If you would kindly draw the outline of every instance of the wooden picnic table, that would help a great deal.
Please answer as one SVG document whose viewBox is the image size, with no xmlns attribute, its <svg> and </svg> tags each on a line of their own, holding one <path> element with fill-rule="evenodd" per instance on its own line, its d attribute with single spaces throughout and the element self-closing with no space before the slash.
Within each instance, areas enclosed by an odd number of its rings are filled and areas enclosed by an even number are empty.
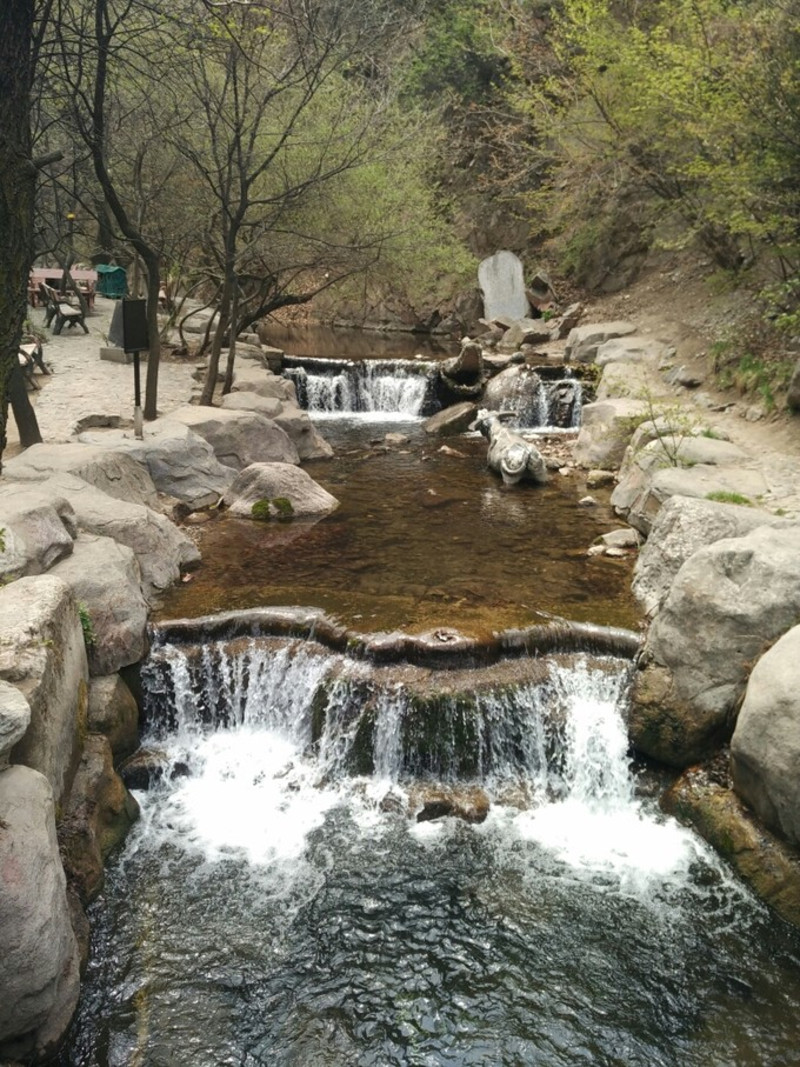
<svg viewBox="0 0 800 1067">
<path fill-rule="evenodd" d="M 29 302 L 33 308 L 40 306 L 42 302 L 39 286 L 41 282 L 59 292 L 63 275 L 61 268 L 55 267 L 36 267 L 31 269 L 28 290 Z M 69 272 L 90 310 L 93 309 L 96 293 L 97 273 L 94 269 L 74 268 Z"/>
</svg>

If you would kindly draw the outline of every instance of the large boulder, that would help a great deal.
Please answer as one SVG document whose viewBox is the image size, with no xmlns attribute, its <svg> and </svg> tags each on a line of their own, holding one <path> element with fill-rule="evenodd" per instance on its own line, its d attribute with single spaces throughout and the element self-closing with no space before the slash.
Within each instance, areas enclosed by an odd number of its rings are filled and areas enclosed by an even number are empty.
<svg viewBox="0 0 800 1067">
<path fill-rule="evenodd" d="M 0 680 L 0 770 L 8 765 L 11 750 L 25 734 L 30 724 L 31 713 L 29 704 L 22 692 L 13 684 Z"/>
<path fill-rule="evenodd" d="M 8 581 L 22 576 L 44 573 L 55 563 L 72 552 L 74 537 L 77 531 L 76 518 L 70 503 L 64 496 L 51 492 L 43 493 L 37 484 L 23 485 L 13 484 L 0 486 L 0 579 Z"/>
<path fill-rule="evenodd" d="M 641 399 L 651 394 L 651 372 L 647 365 L 643 363 L 611 362 L 606 364 L 603 368 L 601 377 L 595 392 L 595 400 L 600 401 L 608 399 L 630 398 Z"/>
<path fill-rule="evenodd" d="M 283 463 L 256 463 L 242 471 L 225 495 L 224 500 L 233 515 L 249 518 L 267 518 L 287 519 L 320 517 L 336 509 L 340 503 L 333 496 L 311 479 L 307 473 L 289 464 Z M 254 515 L 253 505 L 259 505 Z"/>
<path fill-rule="evenodd" d="M 30 725 L 11 751 L 11 762 L 27 764 L 46 776 L 58 803 L 67 790 L 78 762 L 78 736 L 81 726 L 85 727 L 88 673 L 83 634 L 76 600 L 70 588 L 51 574 L 22 578 L 0 589 L 0 677 L 18 689 L 30 706 Z"/>
<path fill-rule="evenodd" d="M 285 405 L 291 404 L 289 401 L 269 396 L 263 396 L 255 392 L 242 390 L 229 393 L 222 397 L 221 404 L 222 408 L 228 410 L 241 410 L 254 412 L 268 418 L 273 419 L 282 414 Z"/>
<path fill-rule="evenodd" d="M 316 459 L 329 459 L 335 454 L 331 445 L 317 430 L 307 412 L 287 405 L 282 414 L 275 417 L 274 421 L 276 425 L 284 431 L 295 446 L 301 461 Z"/>
<path fill-rule="evenodd" d="M 172 413 L 171 418 L 186 425 L 210 444 L 220 462 L 240 471 L 254 463 L 299 463 L 299 456 L 296 448 L 286 433 L 273 421 L 255 413 L 205 406 L 186 405 Z"/>
<path fill-rule="evenodd" d="M 102 734 L 108 738 L 115 761 L 120 761 L 133 753 L 139 745 L 138 729 L 139 711 L 137 703 L 130 689 L 118 673 L 106 676 L 94 678 L 90 680 L 88 703 L 88 727 L 91 732 Z"/>
<path fill-rule="evenodd" d="M 147 604 L 142 592 L 139 566 L 132 550 L 107 537 L 81 534 L 76 541 L 72 556 L 58 564 L 50 573 L 70 586 L 92 629 L 88 651 L 89 668 L 92 677 L 114 673 L 122 667 L 139 662 L 147 651 Z"/>
<path fill-rule="evenodd" d="M 253 392 L 264 397 L 271 397 L 297 405 L 297 396 L 294 381 L 276 375 L 267 370 L 255 367 L 251 365 L 244 367 L 237 367 L 231 392 Z"/>
<path fill-rule="evenodd" d="M 46 777 L 25 766 L 13 766 L 0 771 L 0 958 L 0 1059 L 4 1062 L 40 1062 L 53 1052 L 66 1031 L 77 1003 L 79 991 L 79 956 L 68 909 L 65 880 L 56 838 L 54 797 Z"/>
<path fill-rule="evenodd" d="M 110 744 L 105 736 L 91 734 L 87 737 L 79 768 L 59 825 L 61 849 L 67 874 L 84 904 L 92 900 L 102 888 L 104 877 L 104 861 L 113 848 L 121 842 L 139 813 L 139 807 L 114 769 Z"/>
<path fill-rule="evenodd" d="M 540 377 L 535 370 L 524 365 L 512 365 L 495 376 L 485 385 L 481 407 L 491 411 L 507 411 L 516 413 L 516 421 L 519 426 L 528 427 L 543 425 L 547 420 L 547 400 Z"/>
<path fill-rule="evenodd" d="M 778 529 L 762 526 L 739 538 L 720 540 L 694 553 L 678 571 L 667 598 L 651 626 L 633 685 L 630 730 L 633 744 L 644 753 L 670 765 L 685 766 L 707 756 L 719 742 L 729 736 L 750 666 L 766 645 L 794 625 L 800 614 L 800 525 Z"/>
<path fill-rule="evenodd" d="M 524 344 L 534 345 L 549 342 L 552 334 L 552 327 L 542 318 L 536 319 L 522 318 L 513 322 L 502 338 L 501 345 L 506 350 L 517 350 Z"/>
<path fill-rule="evenodd" d="M 112 497 L 157 508 L 158 504 L 157 490 L 147 470 L 128 454 L 110 449 L 103 444 L 76 442 L 63 444 L 35 444 L 18 455 L 4 462 L 4 476 L 10 481 L 43 481 L 58 472 L 73 474 Z"/>
<path fill-rule="evenodd" d="M 612 470 L 620 467 L 633 434 L 641 420 L 646 414 L 646 405 L 640 401 L 624 398 L 586 404 L 582 410 L 580 431 L 574 447 L 574 458 L 577 465 L 587 469 L 597 469 Z"/>
<path fill-rule="evenodd" d="M 210 443 L 184 424 L 165 417 L 145 424 L 141 441 L 128 434 L 113 431 L 102 434 L 82 434 L 80 440 L 96 444 L 103 443 L 106 448 L 128 454 L 147 470 L 158 491 L 184 503 L 192 509 L 198 509 L 215 504 L 235 476 L 236 470 L 219 462 Z"/>
<path fill-rule="evenodd" d="M 423 422 L 423 428 L 427 434 L 444 436 L 460 434 L 467 431 L 477 415 L 478 408 L 476 404 L 468 401 L 463 401 L 445 408 Z"/>
<path fill-rule="evenodd" d="M 781 834 L 796 846 L 800 844 L 800 689 L 800 626 L 793 626 L 757 662 L 751 673 L 731 743 L 732 771 L 734 786 L 738 794 L 751 806 L 764 824 Z"/>
<path fill-rule="evenodd" d="M 627 336 L 635 333 L 636 328 L 632 323 L 625 321 L 613 321 L 607 322 L 581 325 L 573 328 L 568 335 L 565 350 L 565 361 L 589 363 L 594 362 L 599 346 L 612 339 Z"/>
<path fill-rule="evenodd" d="M 27 495 L 33 503 L 38 493 L 41 507 L 45 507 L 48 499 L 67 501 L 72 521 L 82 532 L 110 538 L 132 549 L 139 564 L 144 594 L 148 601 L 178 580 L 182 569 L 197 562 L 201 556 L 194 542 L 161 513 L 142 505 L 114 499 L 73 475 L 58 474 L 27 489 Z M 74 543 L 70 537 L 70 554 Z"/>
<path fill-rule="evenodd" d="M 658 513 L 666 500 L 673 496 L 686 496 L 702 498 L 723 494 L 746 503 L 757 498 L 768 489 L 761 471 L 749 466 L 744 454 L 732 443 L 689 434 L 685 436 L 661 436 L 648 441 L 640 436 L 643 432 L 649 434 L 652 423 L 637 430 L 620 473 L 620 478 L 611 498 L 612 507 L 630 523 L 647 537 Z"/>
<path fill-rule="evenodd" d="M 439 368 L 441 373 L 454 382 L 461 384 L 467 384 L 479 381 L 483 373 L 483 356 L 481 343 L 469 339 L 464 339 L 459 355 L 450 359 L 443 361 Z"/>
<path fill-rule="evenodd" d="M 673 496 L 664 503 L 653 522 L 649 537 L 641 549 L 635 566 L 632 586 L 635 597 L 648 616 L 654 616 L 663 603 L 680 568 L 696 551 L 719 540 L 743 536 L 759 526 L 789 526 L 789 522 L 754 508 L 683 496 Z"/>
<path fill-rule="evenodd" d="M 621 363 L 626 365 L 647 363 L 657 365 L 665 351 L 665 346 L 654 339 L 635 334 L 624 336 L 617 336 L 598 345 L 593 362 L 600 367 Z"/>
</svg>

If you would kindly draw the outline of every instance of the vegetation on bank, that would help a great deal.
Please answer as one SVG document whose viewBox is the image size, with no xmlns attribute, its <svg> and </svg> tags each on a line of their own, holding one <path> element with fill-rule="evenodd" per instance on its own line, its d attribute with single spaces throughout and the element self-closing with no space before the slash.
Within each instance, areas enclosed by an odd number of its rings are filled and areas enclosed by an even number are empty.
<svg viewBox="0 0 800 1067">
<path fill-rule="evenodd" d="M 652 247 L 701 246 L 718 268 L 718 282 L 759 293 L 761 316 L 755 336 L 728 338 L 715 354 L 720 380 L 761 395 L 768 407 L 785 383 L 788 361 L 781 352 L 800 329 L 800 6 L 796 0 L 280 0 L 276 3 L 190 0 L 163 5 L 140 0 L 9 0 L 2 15 L 0 146 L 0 200 L 10 207 L 0 218 L 0 238 L 12 257 L 0 276 L 2 428 L 23 311 L 27 266 L 35 254 L 68 266 L 100 252 L 126 263 L 148 292 L 152 339 L 144 414 L 154 418 L 157 403 L 159 293 L 173 312 L 177 292 L 194 294 L 221 309 L 204 396 L 209 396 L 226 338 L 265 314 L 313 300 L 378 302 L 388 292 L 406 306 L 430 310 L 474 282 L 474 255 L 507 247 L 549 263 L 583 287 L 624 285 Z M 235 353 L 224 370 L 229 386 Z"/>
</svg>

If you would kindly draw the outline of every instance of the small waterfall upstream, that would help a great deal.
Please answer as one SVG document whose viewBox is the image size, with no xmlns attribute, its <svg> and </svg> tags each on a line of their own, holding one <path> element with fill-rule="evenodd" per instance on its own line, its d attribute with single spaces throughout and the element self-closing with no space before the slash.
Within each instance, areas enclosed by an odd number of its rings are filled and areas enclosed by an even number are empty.
<svg viewBox="0 0 800 1067">
<path fill-rule="evenodd" d="M 440 379 L 440 363 L 427 360 L 349 360 L 287 356 L 284 360 L 284 375 L 295 383 L 299 404 L 315 415 L 368 415 L 382 417 L 419 418 L 433 414 L 440 406 L 454 401 Z M 549 428 L 572 429 L 580 426 L 582 383 L 562 367 L 543 367 L 520 377 L 508 396 L 503 399 L 503 409 L 516 413 L 515 425 L 521 429 Z"/>
<path fill-rule="evenodd" d="M 364 662 L 307 640 L 244 637 L 155 645 L 145 671 L 149 738 L 164 773 L 141 798 L 142 818 L 108 873 L 104 895 L 93 908 L 94 949 L 75 1026 L 62 1067 L 219 1067 L 453 1067 L 457 1065 L 681 1067 L 794 1063 L 794 1019 L 800 1009 L 799 946 L 760 909 L 690 833 L 663 819 L 636 794 L 622 716 L 630 663 L 598 657 L 538 657 L 491 664 L 492 672 Z M 483 820 L 417 820 L 429 789 L 462 795 L 485 791 L 492 803 Z"/>
<path fill-rule="evenodd" d="M 283 373 L 295 383 L 299 404 L 314 414 L 372 413 L 383 416 L 396 415 L 413 418 L 426 416 L 436 411 L 436 390 L 437 364 L 429 361 L 399 360 L 359 360 L 299 359 L 286 356 Z"/>
</svg>

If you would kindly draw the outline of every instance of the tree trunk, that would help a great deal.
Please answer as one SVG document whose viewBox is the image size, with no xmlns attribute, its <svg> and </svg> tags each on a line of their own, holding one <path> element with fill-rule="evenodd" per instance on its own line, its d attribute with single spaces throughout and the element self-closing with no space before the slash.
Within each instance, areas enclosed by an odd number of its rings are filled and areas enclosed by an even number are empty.
<svg viewBox="0 0 800 1067">
<path fill-rule="evenodd" d="M 42 441 L 34 409 L 30 402 L 20 366 L 18 361 L 10 376 L 8 398 L 12 408 L 22 448 L 26 448 Z"/>
<path fill-rule="evenodd" d="M 29 119 L 32 66 L 31 54 L 34 13 L 34 0 L 5 0 L 0 6 L 0 248 L 3 252 L 0 256 L 0 467 L 7 440 L 8 405 L 14 374 L 18 375 L 18 350 L 26 312 L 28 276 L 32 259 L 35 170 L 32 162 Z"/>
<path fill-rule="evenodd" d="M 221 351 L 224 337 L 229 327 L 230 317 L 231 291 L 227 276 L 226 278 L 219 306 L 219 316 L 212 343 L 209 359 L 209 363 L 200 400 L 200 405 L 211 405 L 217 383 Z"/>
</svg>

